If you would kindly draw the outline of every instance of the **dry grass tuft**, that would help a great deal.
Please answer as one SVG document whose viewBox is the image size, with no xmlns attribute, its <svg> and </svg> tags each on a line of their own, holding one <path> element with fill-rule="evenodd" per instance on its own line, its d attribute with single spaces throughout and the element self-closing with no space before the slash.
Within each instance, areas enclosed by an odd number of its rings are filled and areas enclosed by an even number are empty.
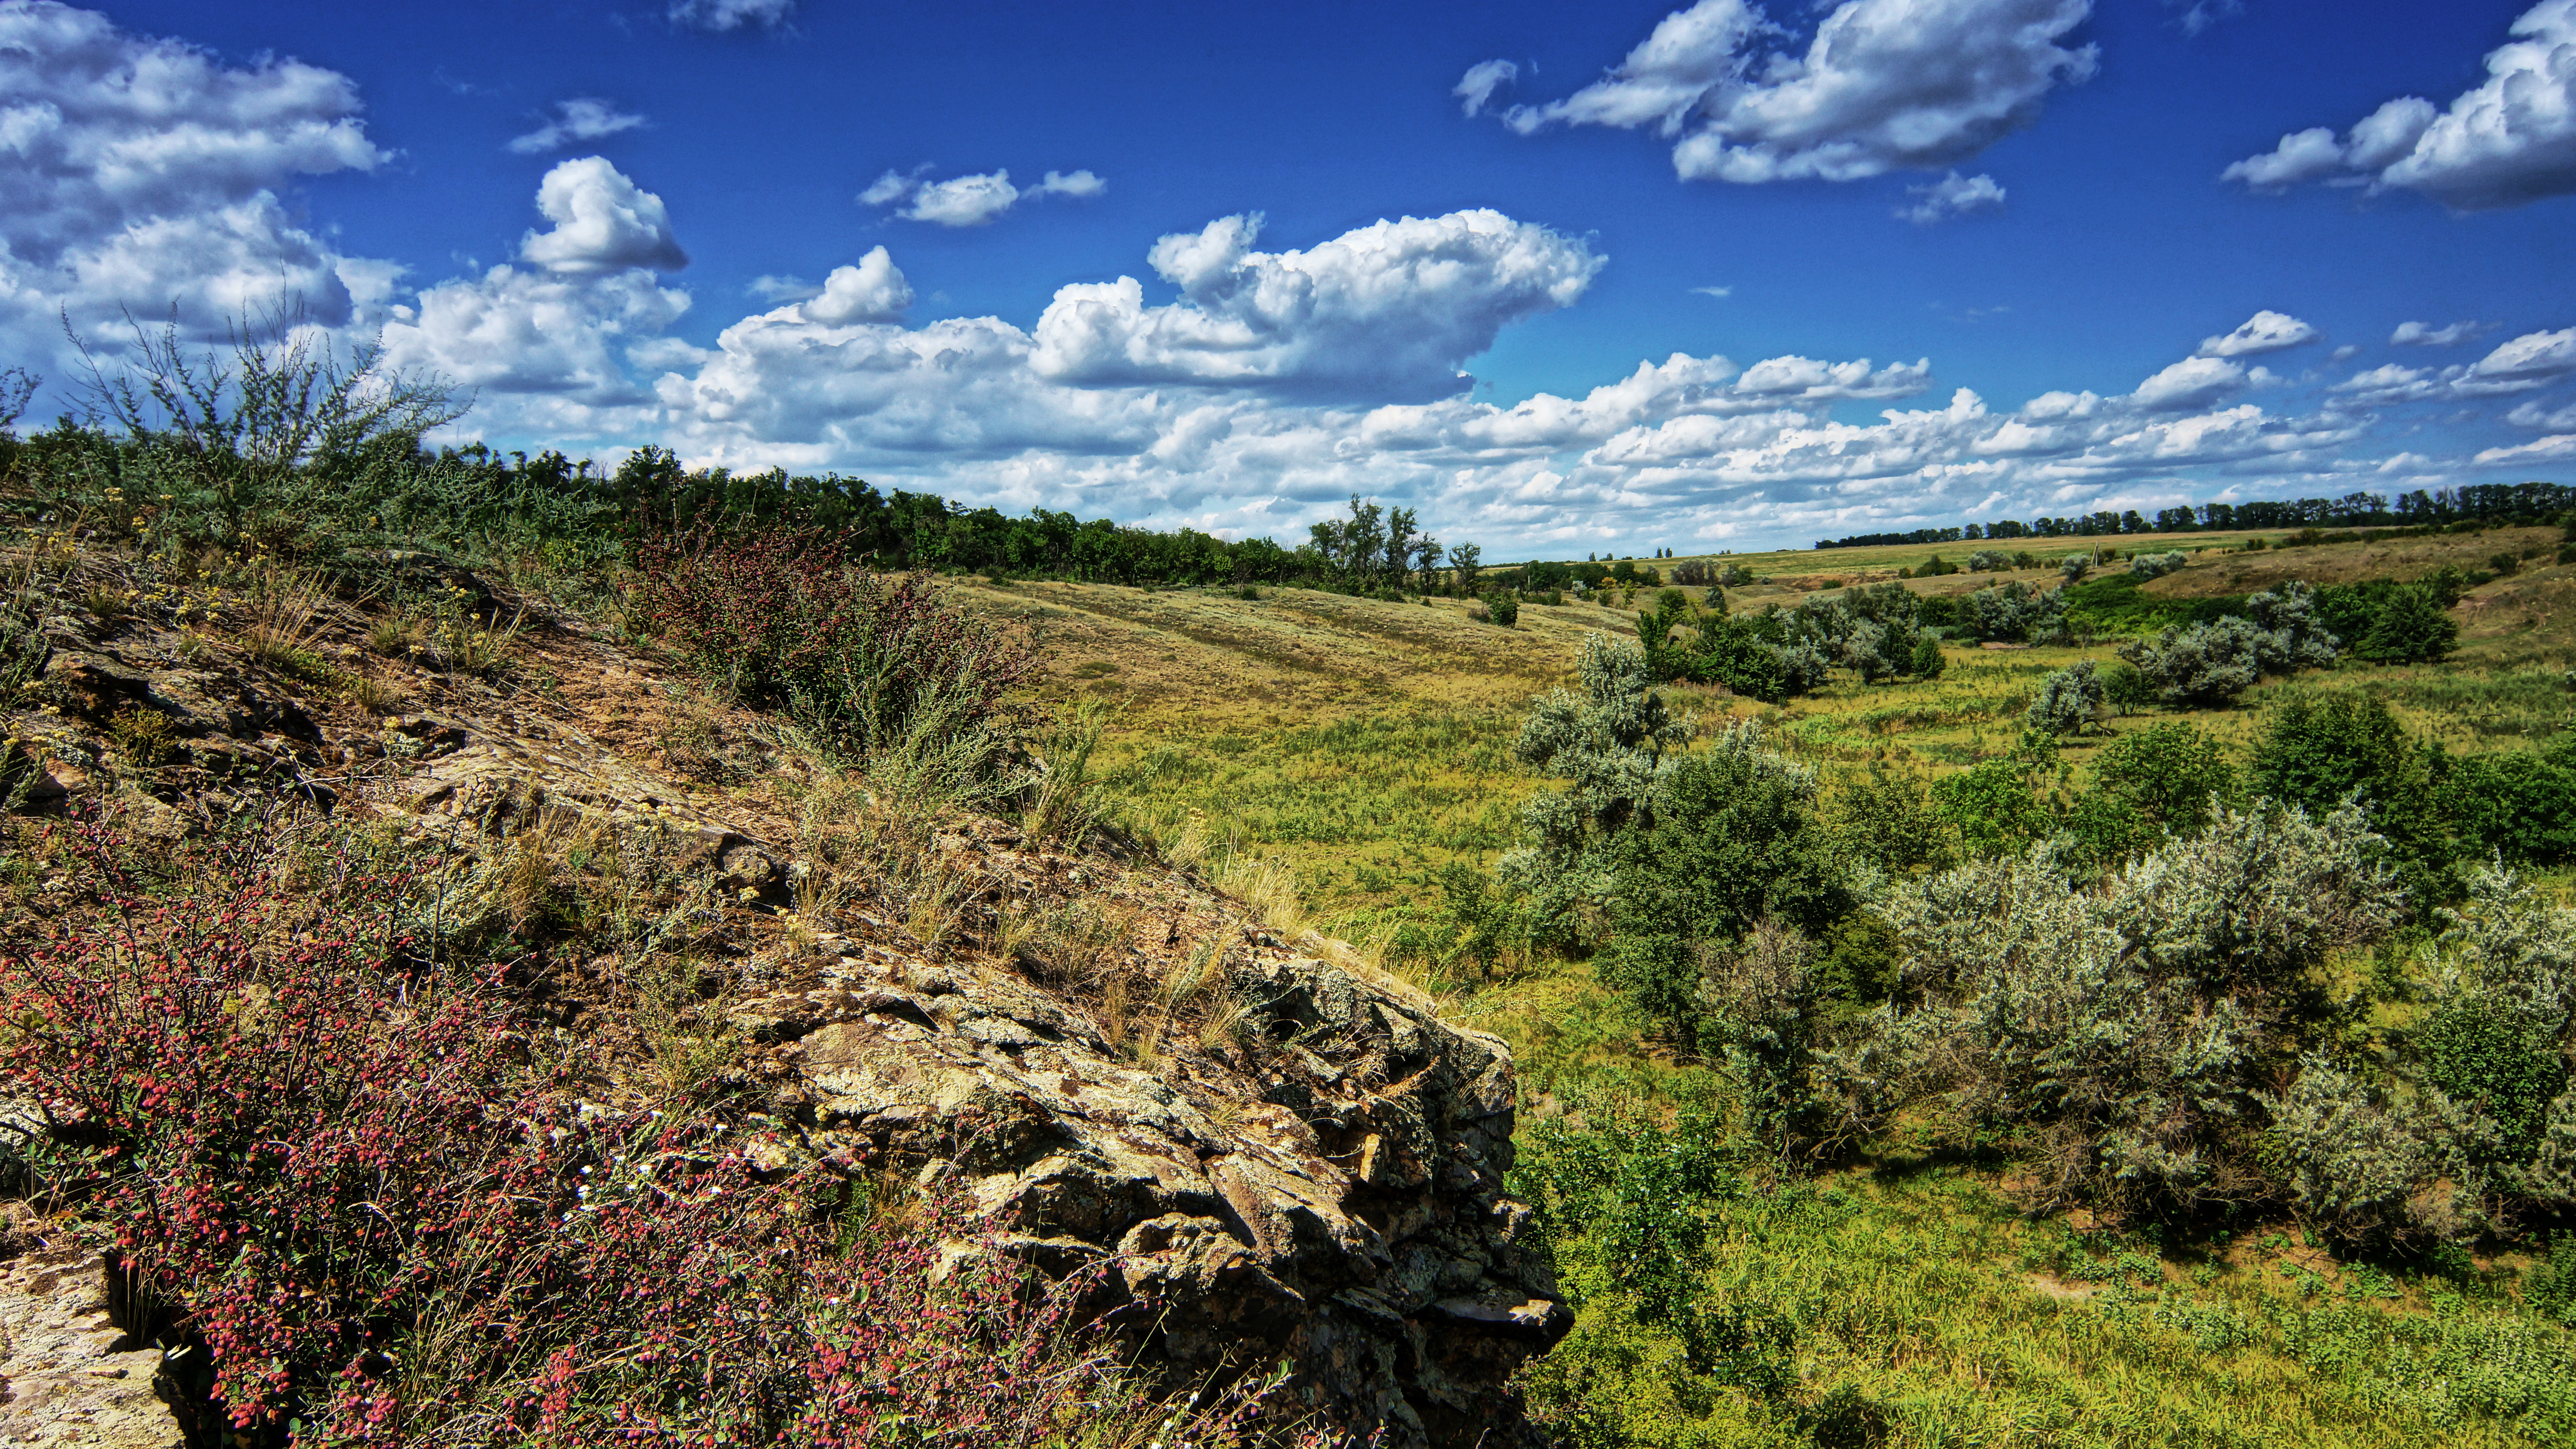
<svg viewBox="0 0 2576 1449">
<path fill-rule="evenodd" d="M 320 629 L 319 616 L 330 595 L 327 585 L 318 573 L 267 565 L 252 575 L 250 620 L 243 636 L 243 649 L 254 660 L 303 674 L 316 663 L 308 647 Z"/>
</svg>

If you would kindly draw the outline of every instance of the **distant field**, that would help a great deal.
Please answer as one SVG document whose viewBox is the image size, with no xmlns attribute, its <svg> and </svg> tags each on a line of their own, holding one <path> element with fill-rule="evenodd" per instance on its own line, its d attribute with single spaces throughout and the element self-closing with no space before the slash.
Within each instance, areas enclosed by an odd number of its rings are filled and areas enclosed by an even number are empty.
<svg viewBox="0 0 2576 1449">
<path fill-rule="evenodd" d="M 1519 804 L 1538 783 L 1512 761 L 1509 748 L 1529 699 L 1568 680 L 1586 634 L 1635 635 L 1633 611 L 1589 604 L 1525 605 L 1514 630 L 1473 621 L 1463 600 L 1393 603 L 1301 589 L 1139 589 L 1097 583 L 965 584 L 968 597 L 1033 624 L 1047 642 L 1043 697 L 1104 702 L 1113 710 L 1100 762 L 1131 815 L 1174 831 L 1196 811 L 1210 837 L 1292 862 L 1313 908 L 1362 935 L 1421 903 L 1432 872 L 1454 858 L 1483 863 L 1512 841 Z M 2554 566 L 2557 530 L 2525 529 L 2404 540 L 2230 551 L 2251 533 L 2122 537 L 2122 549 L 2176 546 L 2197 553 L 2190 567 L 2144 586 L 2144 594 L 2181 599 L 2240 594 L 2298 577 L 2321 583 L 2485 567 L 2497 552 L 2536 555 L 2521 571 L 2474 590 L 2458 606 L 2463 648 L 2443 664 L 2388 669 L 2359 663 L 2257 687 L 2233 710 L 2191 713 L 2193 722 L 2239 740 L 2259 727 L 2265 703 L 2285 689 L 2364 689 L 2383 695 L 2410 726 L 2460 752 L 2528 746 L 2575 722 L 2576 567 Z M 1849 678 L 1775 708 L 1686 684 L 1669 694 L 1705 719 L 1746 714 L 1769 722 L 1782 746 L 1821 761 L 1888 761 L 1942 772 L 2009 749 L 2030 695 L 2047 673 L 2080 658 L 2115 658 L 2115 639 L 2078 648 L 2007 650 L 1954 646 L 1943 678 L 1865 686 Z M 1768 581 L 1725 592 L 1735 610 L 1792 604 L 1814 592 L 1890 579 L 1939 555 L 1959 563 L 1967 547 L 1917 545 L 1726 556 Z M 2008 540 L 2052 565 L 2018 577 L 2055 582 L 2054 564 L 2084 540 Z M 1992 584 L 1996 576 L 1961 573 L 1907 582 L 1918 593 L 1958 593 Z M 2066 752 L 2079 768 L 2101 741 L 2087 736 Z"/>
</svg>

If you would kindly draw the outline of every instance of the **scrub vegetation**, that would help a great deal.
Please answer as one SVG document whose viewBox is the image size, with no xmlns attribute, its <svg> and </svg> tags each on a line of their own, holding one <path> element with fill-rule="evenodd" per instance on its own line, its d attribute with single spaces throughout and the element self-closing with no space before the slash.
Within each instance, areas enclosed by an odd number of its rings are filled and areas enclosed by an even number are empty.
<svg viewBox="0 0 2576 1449">
<path fill-rule="evenodd" d="M 1463 606 L 1025 584 L 977 592 L 1051 640 L 1041 693 L 1105 703 L 1104 778 L 1125 819 L 1199 856 L 1293 865 L 1302 912 L 1440 994 L 1451 1014 L 1506 1036 L 1525 1075 L 1519 1187 L 1546 1217 L 1579 1326 L 1528 1375 L 1552 1429 L 1578 1444 L 2557 1443 L 2576 1430 L 2576 1232 L 2569 1232 L 2570 1013 L 2569 811 L 2576 808 L 2576 570 L 2554 562 L 2567 532 L 2554 517 L 2353 545 L 2198 532 L 2062 568 L 1934 569 L 1926 546 L 1765 555 L 1655 563 L 1667 578 L 1523 609 L 1517 631 L 1478 628 Z M 1827 665 L 1813 687 L 1766 700 L 1675 667 L 1705 636 L 1764 613 L 1907 625 L 1940 653 L 1932 667 L 1868 668 L 1811 634 Z M 1984 625 L 2000 602 L 2044 623 Z"/>
<path fill-rule="evenodd" d="M 104 719 L 86 805 L 58 798 L 63 638 L 150 626 L 175 662 L 272 671 L 404 750 L 440 727 L 410 694 L 537 701 L 571 686 L 480 578 L 695 674 L 705 697 L 660 719 L 651 746 L 678 776 L 785 808 L 807 859 L 781 933 L 861 914 L 933 952 L 985 948 L 1085 990 L 1140 1062 L 1182 1037 L 1220 1048 L 1243 1030 L 1191 971 L 1125 978 L 1131 918 L 1115 898 L 982 902 L 925 822 L 975 812 L 1073 852 L 1094 840 L 1218 886 L 1276 935 L 1409 983 L 1513 1047 L 1522 1077 L 1515 1190 L 1535 1211 L 1576 1324 L 1521 1382 L 1546 1431 L 1570 1445 L 2563 1444 L 2576 1437 L 2576 576 L 2570 519 L 2503 512 L 2390 527 L 2034 533 L 1871 542 L 1793 553 L 1491 565 L 1363 499 L 1296 551 L 978 513 L 842 481 L 691 473 L 649 449 L 618 470 L 418 448 L 448 406 L 436 388 L 288 349 L 227 383 L 150 344 L 95 423 L 0 439 L 0 688 L 4 688 L 0 1082 L 44 1120 L 0 1133 L 0 1195 L 110 1247 L 187 1374 L 203 1443 L 1222 1444 L 1320 1438 L 1253 1375 L 1200 1399 L 1134 1371 L 1067 1281 L 948 1246 L 999 1238 L 940 1182 L 777 1168 L 741 1147 L 750 1099 L 715 948 L 738 901 L 553 812 L 469 863 L 278 800 L 172 731 L 166 701 Z M 192 824 L 162 801 L 184 771 L 205 804 Z M 572 1045 L 612 1005 L 620 1031 Z"/>
</svg>

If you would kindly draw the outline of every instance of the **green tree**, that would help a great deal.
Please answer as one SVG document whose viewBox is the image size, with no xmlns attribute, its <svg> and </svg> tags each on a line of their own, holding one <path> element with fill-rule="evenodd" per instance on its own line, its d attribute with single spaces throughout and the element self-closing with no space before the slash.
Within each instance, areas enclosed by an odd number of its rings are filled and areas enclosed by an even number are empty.
<svg viewBox="0 0 2576 1449">
<path fill-rule="evenodd" d="M 1449 556 L 1453 591 L 1461 597 L 1474 598 L 1479 591 L 1478 586 L 1481 569 L 1481 547 L 1470 542 L 1450 549 Z"/>
<path fill-rule="evenodd" d="M 2238 775 L 2220 739 L 2186 722 L 2175 721 L 2125 733 L 2102 750 L 2093 763 L 2096 787 L 2133 805 L 2148 820 L 2174 836 L 2194 835 L 2208 825 L 2217 808 L 2233 801 L 2238 791 Z"/>
<path fill-rule="evenodd" d="M 2236 799 L 2236 773 L 2219 741 L 2185 722 L 2173 722 L 2127 733 L 2107 745 L 2094 760 L 2092 788 L 2075 799 L 2061 815 L 2058 831 L 2072 842 L 2076 859 L 2100 868 L 2149 851 L 2172 839 L 2196 834 L 2210 823 L 2218 808 Z"/>
<path fill-rule="evenodd" d="M 2402 664 L 2440 659 L 2457 644 L 2458 626 L 2430 589 L 2420 586 L 2402 586 L 2388 593 L 2353 650 L 2361 658 L 2379 664 Z"/>
<path fill-rule="evenodd" d="M 1611 895 L 1614 846 L 1625 831 L 1651 827 L 1659 787 L 1697 731 L 1693 721 L 1673 715 L 1653 685 L 1642 649 L 1594 634 L 1585 640 L 1574 689 L 1557 689 L 1535 702 L 1515 742 L 1515 755 L 1524 765 L 1568 781 L 1566 788 L 1537 793 L 1523 806 L 1522 821 L 1529 843 L 1498 861 L 1498 872 L 1508 888 L 1529 901 L 1536 938 L 1557 945 L 1587 946 L 1600 937 Z"/>
<path fill-rule="evenodd" d="M 1934 781 L 1930 791 L 1931 812 L 1948 828 L 1966 854 L 1987 857 L 2018 853 L 2050 828 L 2047 812 L 2033 795 L 2028 764 L 2019 758 L 2003 757 L 1985 761 Z"/>
<path fill-rule="evenodd" d="M 2508 860 L 2546 866 L 2576 860 L 2576 733 L 2565 733 L 2543 750 L 2503 752 L 2451 761 L 2437 784 L 2441 813 L 2469 853 L 2481 856 L 2496 852 Z"/>
<path fill-rule="evenodd" d="M 1704 961 L 1735 948 L 1758 921 L 1811 936 L 1849 912 L 1853 902 L 1838 866 L 1835 837 L 1817 815 L 1814 772 L 1760 749 L 1760 726 L 1744 721 L 1723 732 L 1710 750 L 1680 757 L 1655 785 L 1652 807 L 1609 841 L 1610 920 L 1618 933 L 1601 955 L 1600 975 L 1689 1042 L 1698 1034 Z"/>
<path fill-rule="evenodd" d="M 2321 696 L 2300 691 L 2276 706 L 2252 757 L 2251 778 L 2257 793 L 2321 817 L 2348 799 L 2359 799 L 2369 811 L 2372 828 L 2387 840 L 2400 863 L 2400 880 L 2421 898 L 2450 899 L 2461 887 L 2450 875 L 2451 851 L 2437 806 L 2435 766 L 2446 764 L 2435 749 L 2412 741 L 2384 701 L 2369 695 L 2342 693 Z"/>
<path fill-rule="evenodd" d="M 1865 775 L 1844 777 L 1832 800 L 1828 814 L 1847 851 L 1896 875 L 1947 864 L 1948 844 L 1941 819 L 1932 810 L 1923 783 L 1874 763 Z"/>
</svg>

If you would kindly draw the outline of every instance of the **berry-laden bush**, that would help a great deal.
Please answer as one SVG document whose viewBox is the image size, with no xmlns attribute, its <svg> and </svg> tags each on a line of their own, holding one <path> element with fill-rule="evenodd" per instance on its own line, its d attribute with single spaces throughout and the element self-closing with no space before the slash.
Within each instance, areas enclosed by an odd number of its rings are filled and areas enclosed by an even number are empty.
<svg viewBox="0 0 2576 1449">
<path fill-rule="evenodd" d="M 155 1304 L 177 1367 L 238 1444 L 480 1445 L 968 1443 L 1139 1442 L 1176 1425 L 1079 1311 L 1087 1280 L 1049 1284 L 997 1253 L 992 1233 L 933 1196 L 907 1214 L 835 1214 L 844 1179 L 820 1168 L 766 1181 L 721 1122 L 673 1101 L 662 1110 L 588 1104 L 531 1060 L 532 1019 L 497 973 L 430 965 L 404 936 L 404 877 L 235 842 L 157 893 L 127 866 L 121 841 L 92 825 L 79 838 L 100 909 L 60 919 L 26 950 L 0 954 L 0 1082 L 37 1106 L 51 1128 L 29 1155 L 41 1190 L 113 1234 L 116 1256 Z M 1177 1428 L 1199 1442 L 1230 1442 L 1258 1406 L 1259 1383 L 1181 1412 Z M 956 1264 L 954 1244 L 987 1247 Z"/>
<path fill-rule="evenodd" d="M 1024 639 L 939 597 L 923 575 L 889 578 L 857 566 L 840 543 L 817 530 L 774 528 L 750 532 L 692 534 L 649 540 L 637 549 L 642 613 L 698 666 L 752 706 L 785 710 L 827 743 L 860 756 L 905 747 L 928 727 L 943 735 L 997 739 L 1006 726 L 1004 697 L 1036 667 L 1037 655 Z"/>
</svg>

